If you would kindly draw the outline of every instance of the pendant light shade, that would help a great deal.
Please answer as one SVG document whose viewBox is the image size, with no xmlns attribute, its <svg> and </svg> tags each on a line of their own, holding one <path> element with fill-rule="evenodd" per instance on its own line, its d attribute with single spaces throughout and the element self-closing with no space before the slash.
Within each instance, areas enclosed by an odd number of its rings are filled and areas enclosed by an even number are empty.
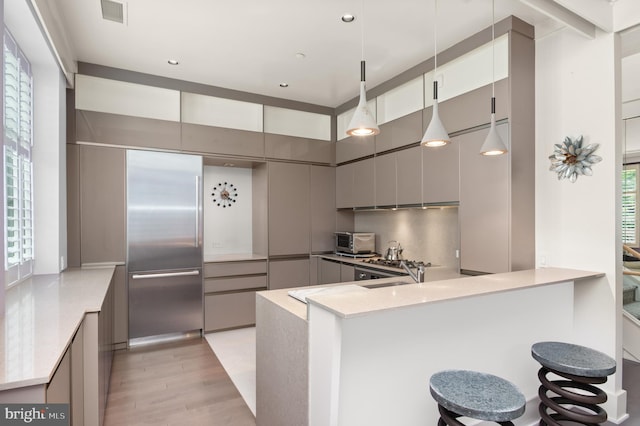
<svg viewBox="0 0 640 426">
<path fill-rule="evenodd" d="M 421 141 L 421 146 L 432 147 L 437 147 L 445 145 L 450 142 L 449 136 L 439 116 L 438 107 L 438 84 L 436 79 L 437 71 L 437 5 L 437 0 L 434 0 L 434 68 L 433 75 L 434 79 L 433 84 L 433 97 L 432 116 L 430 124 L 429 124 Z"/>
<path fill-rule="evenodd" d="M 495 49 L 494 45 L 495 35 L 495 10 L 494 12 L 495 4 L 495 0 L 492 0 L 492 91 L 491 106 L 490 129 L 486 139 L 481 148 L 480 154 L 488 156 L 500 155 L 508 152 L 507 148 L 497 131 L 495 121 Z"/>
<path fill-rule="evenodd" d="M 436 147 L 445 145 L 450 142 L 450 138 L 439 116 L 438 110 L 437 93 L 437 81 L 434 81 L 434 97 L 431 122 L 427 128 L 420 144 L 427 147 Z"/>
<path fill-rule="evenodd" d="M 365 70 L 365 61 L 361 60 L 361 71 L 360 94 L 359 102 L 355 110 L 346 132 L 349 136 L 361 136 L 376 135 L 380 133 L 379 127 L 377 125 L 375 117 L 371 113 L 367 104 L 366 93 Z"/>
<path fill-rule="evenodd" d="M 505 145 L 497 131 L 495 123 L 495 99 L 496 98 L 492 97 L 492 104 L 491 123 L 489 132 L 481 148 L 480 154 L 488 156 L 499 155 L 506 153 L 507 149 Z"/>
</svg>

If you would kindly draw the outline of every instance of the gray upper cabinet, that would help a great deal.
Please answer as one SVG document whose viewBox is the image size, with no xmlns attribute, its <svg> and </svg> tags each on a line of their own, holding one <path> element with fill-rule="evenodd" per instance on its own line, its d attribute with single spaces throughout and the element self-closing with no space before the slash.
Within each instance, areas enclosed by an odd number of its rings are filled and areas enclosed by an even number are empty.
<svg viewBox="0 0 640 426">
<path fill-rule="evenodd" d="M 76 141 L 100 143 L 100 144 L 163 149 L 180 150 L 181 138 L 181 127 L 179 122 L 170 121 L 91 111 L 76 110 Z"/>
<path fill-rule="evenodd" d="M 321 140 L 276 134 L 265 133 L 265 157 L 272 159 L 277 159 L 330 164 L 334 163 L 335 158 L 333 147 L 333 142 Z"/>
<path fill-rule="evenodd" d="M 350 163 L 336 167 L 336 208 L 350 208 L 354 207 L 353 199 L 354 185 L 354 172 L 353 172 L 355 163 Z"/>
<path fill-rule="evenodd" d="M 79 152 L 80 184 L 80 252 L 82 264 L 101 262 L 126 262 L 126 238 L 125 153 L 123 149 L 94 146 L 81 146 Z"/>
<path fill-rule="evenodd" d="M 380 125 L 380 134 L 375 136 L 376 154 L 384 151 L 412 144 L 420 141 L 423 133 L 422 128 L 422 111 L 415 112 Z"/>
<path fill-rule="evenodd" d="M 429 148 L 422 148 L 422 154 L 423 170 L 422 174 L 423 184 L 423 203 L 432 203 L 458 202 L 460 198 L 459 192 L 460 174 L 459 156 L 460 144 L 460 137 L 454 137 L 449 144 L 441 147 Z"/>
<path fill-rule="evenodd" d="M 265 152 L 264 145 L 264 136 L 262 132 L 257 132 L 218 127 L 186 123 L 182 123 L 182 150 L 189 152 L 234 155 L 252 157 L 263 157 Z"/>
<path fill-rule="evenodd" d="M 269 199 L 268 214 L 269 256 L 309 254 L 310 250 L 310 224 L 311 220 L 309 187 L 310 183 L 310 166 L 305 164 L 270 162 L 268 166 L 268 173 Z"/>
<path fill-rule="evenodd" d="M 396 152 L 397 188 L 397 201 L 398 205 L 413 205 L 422 203 L 422 154 L 426 148 L 419 146 Z"/>
<path fill-rule="evenodd" d="M 372 155 L 375 153 L 375 136 L 357 136 L 355 137 L 349 137 L 336 141 L 336 163 L 338 164 L 360 158 Z"/>
<path fill-rule="evenodd" d="M 396 179 L 397 175 L 396 160 L 396 153 L 375 156 L 375 206 L 393 206 L 397 205 L 396 188 Z"/>
<path fill-rule="evenodd" d="M 368 159 L 353 163 L 353 203 L 354 207 L 369 207 L 375 205 L 375 190 L 374 186 L 375 174 L 375 165 L 373 157 Z"/>
<path fill-rule="evenodd" d="M 317 166 L 313 165 L 310 168 L 310 194 L 311 212 L 311 253 L 333 251 L 334 247 L 334 235 L 336 223 L 336 198 L 335 194 L 336 186 L 336 169 L 332 167 Z"/>
<path fill-rule="evenodd" d="M 461 243 L 461 269 L 471 271 L 497 273 L 510 271 L 510 257 L 509 244 L 510 222 L 509 193 L 510 189 L 509 176 L 510 153 L 498 156 L 483 156 L 478 153 L 488 133 L 488 128 L 459 136 L 460 150 L 460 203 L 459 212 Z M 504 141 L 508 141 L 508 124 L 498 125 L 498 131 Z"/>
</svg>

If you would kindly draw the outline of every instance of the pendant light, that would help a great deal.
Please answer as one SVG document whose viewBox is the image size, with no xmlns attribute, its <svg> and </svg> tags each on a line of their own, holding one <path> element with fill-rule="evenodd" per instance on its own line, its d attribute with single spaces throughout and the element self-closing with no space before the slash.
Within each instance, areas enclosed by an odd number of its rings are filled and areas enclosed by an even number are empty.
<svg viewBox="0 0 640 426">
<path fill-rule="evenodd" d="M 438 97 L 437 93 L 438 87 L 438 83 L 436 79 L 437 65 L 437 0 L 434 0 L 434 51 L 433 92 L 433 97 L 432 116 L 430 124 L 429 124 L 421 141 L 421 145 L 428 147 L 436 147 L 445 145 L 450 142 L 449 136 L 439 116 L 438 109 Z"/>
<path fill-rule="evenodd" d="M 371 113 L 367 105 L 366 93 L 365 72 L 364 47 L 364 0 L 362 0 L 361 21 L 361 53 L 362 59 L 360 65 L 361 70 L 360 93 L 359 101 L 348 127 L 346 133 L 351 136 L 361 136 L 376 135 L 380 133 L 380 131 L 375 118 Z"/>
<path fill-rule="evenodd" d="M 495 49 L 494 45 L 495 41 L 495 0 L 492 0 L 492 89 L 491 108 L 490 129 L 486 139 L 481 148 L 480 154 L 490 156 L 505 154 L 508 151 L 496 129 L 495 118 Z"/>
</svg>

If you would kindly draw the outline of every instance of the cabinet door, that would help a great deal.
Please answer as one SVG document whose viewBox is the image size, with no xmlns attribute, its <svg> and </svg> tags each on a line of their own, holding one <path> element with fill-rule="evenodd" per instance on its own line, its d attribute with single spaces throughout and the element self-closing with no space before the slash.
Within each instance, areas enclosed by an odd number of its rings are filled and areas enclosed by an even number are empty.
<svg viewBox="0 0 640 426">
<path fill-rule="evenodd" d="M 285 255 L 308 254 L 310 250 L 310 195 L 309 191 L 310 179 L 310 165 L 298 164 L 271 162 L 269 166 L 269 212 L 268 217 L 269 255 Z"/>
<path fill-rule="evenodd" d="M 352 194 L 354 207 L 369 207 L 375 205 L 375 200 L 374 181 L 375 177 L 374 168 L 374 158 L 364 160 L 353 163 L 353 192 Z"/>
<path fill-rule="evenodd" d="M 375 206 L 397 206 L 396 189 L 396 178 L 397 174 L 396 161 L 396 153 L 392 153 L 375 157 Z"/>
<path fill-rule="evenodd" d="M 81 263 L 110 262 L 122 262 L 126 261 L 125 190 L 125 150 L 117 148 L 111 148 L 96 146 L 80 146 L 80 212 L 81 228 L 80 232 L 81 246 Z"/>
<path fill-rule="evenodd" d="M 310 259 L 305 259 L 270 260 L 269 264 L 269 290 L 295 287 L 308 286 L 310 282 Z"/>
<path fill-rule="evenodd" d="M 423 151 L 428 148 L 419 146 L 399 151 L 396 153 L 397 187 L 397 201 L 399 205 L 421 204 L 422 200 L 422 159 Z"/>
<path fill-rule="evenodd" d="M 459 210 L 461 245 L 461 269 L 465 270 L 495 273 L 510 271 L 509 248 L 509 228 L 510 224 L 509 203 L 509 167 L 510 155 L 490 156 L 479 155 L 480 149 L 488 132 L 488 128 L 460 136 L 460 206 Z M 498 132 L 505 142 L 508 140 L 507 124 L 498 126 Z"/>
<path fill-rule="evenodd" d="M 341 282 L 349 282 L 354 281 L 355 269 L 355 267 L 351 265 L 345 264 L 341 264 L 340 272 L 341 276 Z"/>
<path fill-rule="evenodd" d="M 353 201 L 354 171 L 354 163 L 348 164 L 336 167 L 336 208 L 351 208 L 354 206 Z"/>
<path fill-rule="evenodd" d="M 336 184 L 336 179 L 335 168 L 331 167 L 315 166 L 311 166 L 310 172 L 311 181 L 310 185 L 311 203 L 311 252 L 321 252 L 332 251 L 334 248 L 334 236 L 336 220 L 336 198 L 335 194 Z"/>
<path fill-rule="evenodd" d="M 460 200 L 459 190 L 460 174 L 460 166 L 459 153 L 461 136 L 452 138 L 451 143 L 441 147 L 428 148 L 424 147 L 422 151 L 423 171 L 423 203 L 456 202 Z M 474 153 L 472 148 L 468 148 L 470 157 L 464 161 L 476 161 L 483 165 L 487 163 L 480 162 L 479 148 L 478 146 L 478 152 Z"/>
<path fill-rule="evenodd" d="M 256 296 L 255 291 L 247 291 L 245 292 L 223 293 L 220 294 L 206 295 L 204 300 L 205 310 L 204 328 L 206 332 L 249 326 L 255 324 L 255 302 Z"/>
<path fill-rule="evenodd" d="M 341 264 L 337 262 L 321 259 L 319 263 L 319 275 L 318 284 L 322 284 L 335 283 L 341 282 Z"/>
</svg>

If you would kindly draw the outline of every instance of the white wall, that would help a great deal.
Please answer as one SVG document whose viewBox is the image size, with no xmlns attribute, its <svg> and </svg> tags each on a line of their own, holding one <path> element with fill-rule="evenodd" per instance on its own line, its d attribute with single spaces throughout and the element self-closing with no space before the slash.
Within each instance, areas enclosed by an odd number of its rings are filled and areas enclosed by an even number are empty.
<svg viewBox="0 0 640 426">
<path fill-rule="evenodd" d="M 34 171 L 34 209 L 35 251 L 34 274 L 48 274 L 57 273 L 66 268 L 67 239 L 66 192 L 66 80 L 57 67 L 45 66 L 34 66 L 33 70 L 34 78 L 34 147 L 33 151 Z"/>
<path fill-rule="evenodd" d="M 252 169 L 246 168 L 220 167 L 216 166 L 204 166 L 203 224 L 204 228 L 203 242 L 205 255 L 214 254 L 225 254 L 252 253 Z M 237 201 L 231 207 L 223 208 L 214 204 L 211 196 L 213 189 L 219 182 L 225 182 L 232 183 L 238 190 Z"/>
<path fill-rule="evenodd" d="M 536 261 L 538 266 L 555 266 L 604 272 L 606 276 L 586 286 L 577 286 L 575 322 L 589 333 L 575 333 L 576 343 L 584 344 L 609 354 L 622 364 L 620 241 L 620 174 L 622 161 L 621 148 L 621 120 L 619 39 L 617 35 L 599 32 L 593 41 L 583 37 L 570 30 L 561 30 L 536 41 Z M 555 174 L 550 171 L 548 156 L 553 152 L 553 143 L 559 143 L 567 136 L 574 138 L 583 134 L 586 143 L 600 143 L 597 153 L 604 160 L 593 167 L 593 177 L 580 177 L 574 184 L 566 180 L 558 181 Z M 616 374 L 603 386 L 610 395 L 607 410 L 611 419 L 618 419 L 624 414 L 626 394 L 621 390 L 621 374 Z"/>
</svg>

